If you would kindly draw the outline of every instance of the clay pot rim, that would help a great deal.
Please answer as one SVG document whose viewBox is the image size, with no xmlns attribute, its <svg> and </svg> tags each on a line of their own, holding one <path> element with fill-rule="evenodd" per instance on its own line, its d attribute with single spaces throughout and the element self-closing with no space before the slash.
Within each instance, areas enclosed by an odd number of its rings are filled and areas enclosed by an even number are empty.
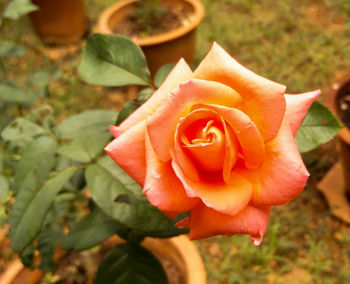
<svg viewBox="0 0 350 284">
<path fill-rule="evenodd" d="M 143 246 L 149 249 L 163 247 L 161 252 L 165 255 L 169 255 L 173 253 L 173 250 L 181 259 L 185 267 L 186 267 L 185 276 L 187 280 L 187 284 L 198 284 L 196 283 L 206 284 L 207 282 L 205 268 L 198 249 L 193 242 L 189 240 L 188 236 L 184 235 L 180 235 L 175 237 L 162 239 L 147 237 L 142 243 Z M 0 283 L 4 284 L 8 284 L 12 283 L 19 273 L 25 268 L 18 258 L 16 258 L 10 262 L 6 270 L 0 276 Z M 124 240 L 115 235 L 104 241 L 104 244 L 108 244 L 113 246 L 125 242 Z M 31 272 L 30 283 L 36 283 L 43 275 L 43 271 L 36 269 Z M 59 245 L 55 251 L 55 260 L 58 261 L 66 255 L 67 251 L 63 250 Z M 36 255 L 37 259 L 38 255 Z"/>
<path fill-rule="evenodd" d="M 197 27 L 203 18 L 204 16 L 204 7 L 200 0 L 175 0 L 189 3 L 193 7 L 194 11 L 193 16 L 190 21 L 189 25 L 179 27 L 179 28 L 163 33 L 142 38 L 132 38 L 134 42 L 140 46 L 148 46 L 158 44 L 178 38 L 188 33 Z M 111 6 L 104 11 L 101 15 L 98 21 L 98 26 L 97 30 L 102 33 L 113 34 L 113 31 L 110 27 L 108 23 L 110 18 L 120 9 L 126 6 L 131 5 L 139 1 L 140 0 L 126 0 L 117 3 Z"/>
</svg>

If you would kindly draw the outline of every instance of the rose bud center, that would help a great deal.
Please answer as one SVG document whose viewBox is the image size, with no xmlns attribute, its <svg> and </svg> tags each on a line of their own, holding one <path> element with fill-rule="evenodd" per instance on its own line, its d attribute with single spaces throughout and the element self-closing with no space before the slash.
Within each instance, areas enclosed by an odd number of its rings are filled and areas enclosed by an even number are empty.
<svg viewBox="0 0 350 284">
<path fill-rule="evenodd" d="M 221 121 L 217 121 L 213 119 L 206 121 L 194 122 L 181 136 L 182 147 L 187 150 L 197 167 L 204 171 L 212 173 L 224 170 L 225 160 L 229 159 L 231 167 L 235 164 L 237 157 L 237 151 L 235 143 L 230 143 L 228 136 L 227 130 Z"/>
</svg>

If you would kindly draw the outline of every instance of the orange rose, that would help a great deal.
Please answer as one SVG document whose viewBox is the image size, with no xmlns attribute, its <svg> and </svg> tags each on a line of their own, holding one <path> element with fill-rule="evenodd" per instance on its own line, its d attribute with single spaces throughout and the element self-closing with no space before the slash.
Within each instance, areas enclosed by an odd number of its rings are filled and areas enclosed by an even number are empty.
<svg viewBox="0 0 350 284">
<path fill-rule="evenodd" d="M 271 206 L 283 204 L 293 199 L 303 190 L 309 174 L 303 163 L 293 137 L 312 102 L 319 96 L 320 92 L 316 91 L 297 95 L 286 95 L 284 86 L 259 76 L 239 64 L 216 43 L 196 70 L 192 72 L 184 60 L 180 60 L 160 87 L 149 100 L 133 113 L 119 126 L 110 128 L 116 138 L 106 148 L 107 154 L 143 187 L 143 191 L 150 203 L 160 209 L 169 217 L 175 217 L 178 213 L 190 211 L 189 218 L 179 222 L 178 226 L 188 226 L 190 230 L 190 238 L 196 239 L 219 234 L 231 235 L 236 234 L 249 234 L 256 245 L 260 244 L 265 232 Z"/>
</svg>

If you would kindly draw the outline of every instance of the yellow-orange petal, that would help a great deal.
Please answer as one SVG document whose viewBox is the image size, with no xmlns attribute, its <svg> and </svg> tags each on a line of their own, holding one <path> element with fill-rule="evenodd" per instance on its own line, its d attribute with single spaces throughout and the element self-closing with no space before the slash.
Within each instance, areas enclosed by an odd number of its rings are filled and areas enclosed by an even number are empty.
<svg viewBox="0 0 350 284">
<path fill-rule="evenodd" d="M 266 145 L 266 153 L 263 165 L 258 171 L 252 172 L 245 170 L 236 169 L 236 172 L 244 176 L 252 183 L 253 187 L 252 201 L 254 204 L 273 205 L 280 205 L 292 200 L 301 193 L 307 181 L 309 174 L 300 155 L 293 136 L 287 122 L 284 121 L 278 135 Z"/>
<path fill-rule="evenodd" d="M 190 213 L 190 237 L 192 240 L 209 237 L 217 235 L 227 235 L 229 236 L 237 234 L 249 234 L 254 244 L 259 245 L 262 240 L 266 230 L 269 215 L 270 211 L 270 207 L 266 206 L 257 207 L 249 205 L 236 215 L 234 216 L 223 214 L 205 206 L 204 203 L 194 208 Z"/>
<path fill-rule="evenodd" d="M 190 110 L 193 104 L 200 103 L 211 103 L 222 104 L 230 107 L 235 105 L 243 99 L 231 88 L 222 84 L 214 82 L 195 79 L 193 80 L 189 80 L 179 85 L 166 99 L 156 112 L 148 119 L 147 128 L 151 143 L 157 155 L 164 161 L 168 161 L 170 158 L 170 151 L 174 146 L 175 131 L 176 127 L 179 122 L 181 117 L 185 116 Z"/>
<path fill-rule="evenodd" d="M 244 209 L 250 201 L 252 192 L 252 186 L 244 177 L 232 171 L 230 180 L 226 183 L 222 180 L 221 174 L 219 178 L 206 178 L 202 176 L 200 181 L 194 181 L 186 176 L 178 165 L 172 160 L 172 166 L 177 176 L 183 184 L 187 194 L 187 196 L 200 198 L 206 206 L 225 214 L 234 215 Z"/>
<path fill-rule="evenodd" d="M 107 153 L 119 166 L 142 186 L 143 186 L 145 178 L 146 172 L 145 144 L 145 139 L 146 123 L 147 122 L 143 121 L 134 126 L 129 130 L 125 132 L 106 146 L 105 150 Z"/>
<path fill-rule="evenodd" d="M 212 48 L 193 74 L 195 78 L 219 82 L 231 87 L 235 90 L 243 97 L 244 101 L 242 108 L 244 111 L 258 127 L 266 143 L 276 136 L 281 124 L 285 111 L 285 103 L 284 94 L 286 87 L 280 84 L 271 81 L 256 74 L 242 66 L 227 53 L 215 42 Z"/>
<path fill-rule="evenodd" d="M 199 202 L 199 198 L 191 198 L 187 196 L 184 187 L 181 182 L 177 177 L 172 169 L 171 162 L 162 162 L 154 152 L 147 136 L 146 138 L 146 162 L 147 166 L 145 183 L 143 188 L 143 192 L 147 197 L 151 204 L 170 216 L 166 211 L 184 212 L 191 209 Z"/>
<path fill-rule="evenodd" d="M 181 83 L 191 78 L 192 76 L 192 72 L 190 68 L 185 61 L 186 60 L 181 59 L 169 74 L 165 80 L 156 92 L 140 107 L 135 111 L 124 121 L 118 126 L 112 126 L 112 132 L 115 137 L 119 136 L 133 126 L 140 122 L 145 120 L 154 113 L 163 102 L 167 98 L 171 91 Z"/>
<path fill-rule="evenodd" d="M 255 170 L 259 168 L 262 164 L 264 159 L 265 153 L 265 145 L 262 137 L 258 129 L 255 124 L 251 121 L 249 117 L 241 111 L 235 108 L 231 108 L 212 104 L 198 104 L 193 106 L 193 109 L 204 108 L 212 110 L 222 116 L 222 117 L 231 128 L 235 134 L 238 140 L 241 147 L 242 152 L 244 159 L 245 166 L 251 170 Z"/>
<path fill-rule="evenodd" d="M 285 117 L 289 124 L 289 125 L 294 137 L 296 135 L 297 131 L 307 112 L 311 105 L 322 92 L 319 90 L 309 92 L 300 94 L 285 94 L 286 104 L 286 110 Z"/>
</svg>

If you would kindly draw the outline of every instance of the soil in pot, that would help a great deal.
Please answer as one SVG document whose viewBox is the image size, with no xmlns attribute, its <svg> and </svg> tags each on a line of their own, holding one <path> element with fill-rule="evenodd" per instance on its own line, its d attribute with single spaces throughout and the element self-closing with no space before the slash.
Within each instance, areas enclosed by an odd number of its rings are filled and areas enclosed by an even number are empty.
<svg viewBox="0 0 350 284">
<path fill-rule="evenodd" d="M 158 69 L 168 63 L 176 63 L 180 58 L 184 58 L 189 65 L 194 62 L 195 41 L 195 32 L 196 28 L 204 16 L 204 7 L 199 0 L 159 0 L 160 4 L 166 7 L 166 13 L 162 12 L 164 18 L 155 20 L 152 25 L 152 17 L 146 16 L 148 19 L 146 32 L 142 27 L 137 25 L 137 20 L 135 16 L 137 9 L 136 5 L 143 1 L 135 0 L 125 0 L 116 3 L 104 11 L 101 16 L 98 23 L 98 31 L 102 33 L 113 34 L 117 33 L 131 37 L 142 49 L 144 53 L 153 79 Z"/>
<path fill-rule="evenodd" d="M 143 6 L 148 5 L 141 2 L 136 5 L 136 10 L 130 10 L 128 16 L 123 19 L 114 29 L 114 33 L 118 34 L 122 34 L 131 37 L 135 37 L 140 38 L 152 35 L 163 33 L 180 27 L 185 25 L 189 20 L 190 15 L 187 9 L 180 5 L 176 6 L 171 6 L 160 3 L 158 8 L 154 8 L 153 11 Z M 149 15 L 145 15 L 145 13 L 150 13 Z"/>
</svg>

